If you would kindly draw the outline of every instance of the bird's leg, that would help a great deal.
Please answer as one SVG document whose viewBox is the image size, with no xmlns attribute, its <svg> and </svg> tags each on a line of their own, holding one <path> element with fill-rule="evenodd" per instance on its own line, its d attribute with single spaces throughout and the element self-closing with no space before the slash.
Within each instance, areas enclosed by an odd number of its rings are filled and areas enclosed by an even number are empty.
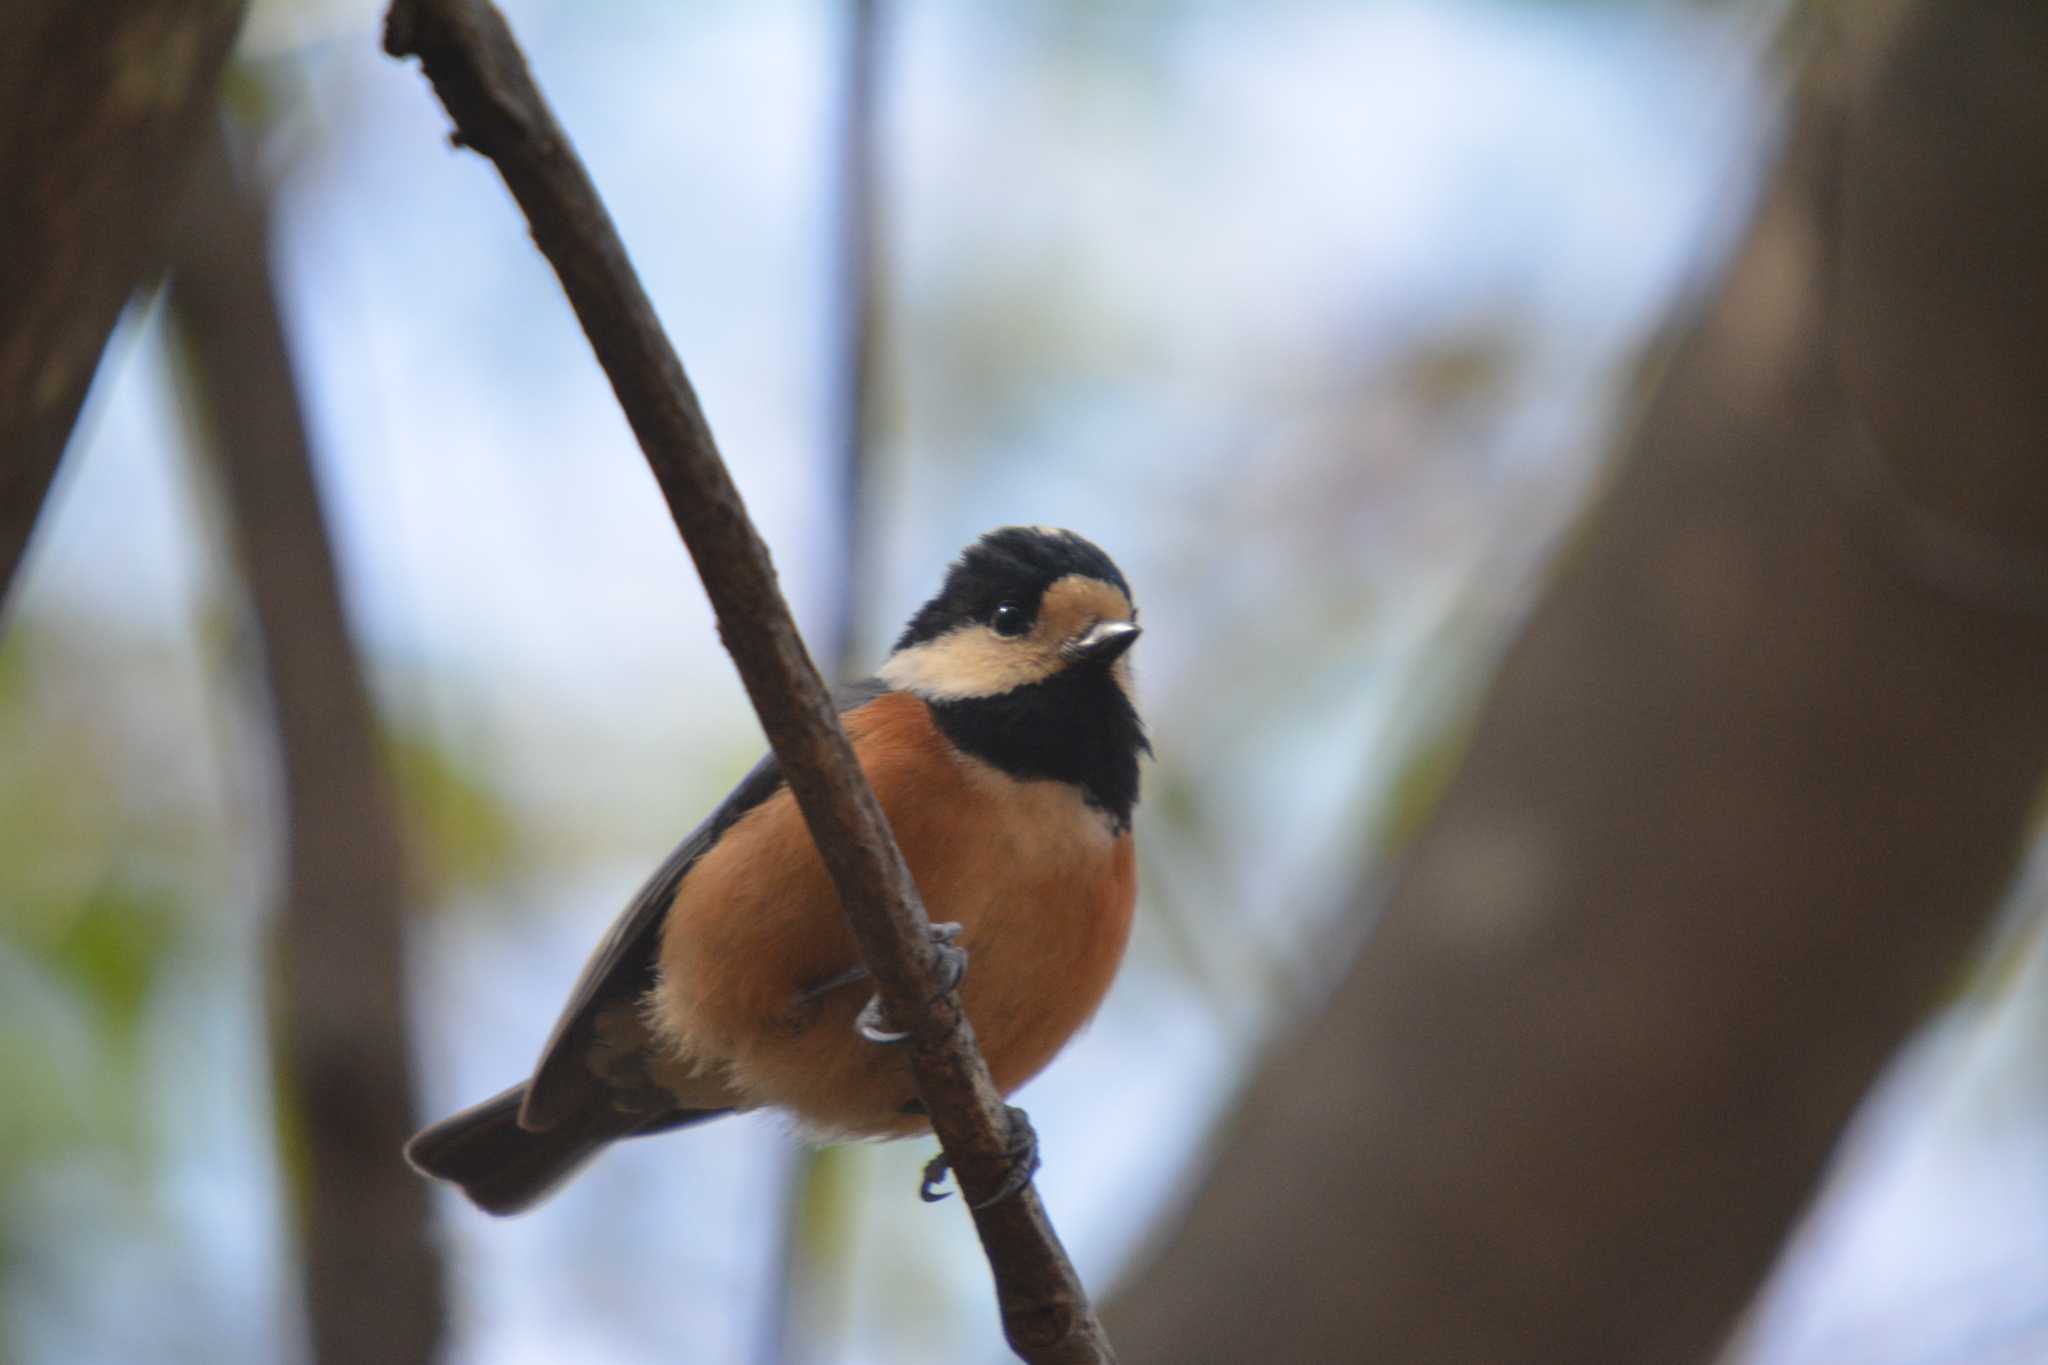
<svg viewBox="0 0 2048 1365">
<path fill-rule="evenodd" d="M 930 936 L 936 953 L 940 985 L 934 999 L 954 989 L 965 975 L 968 957 L 966 951 L 953 942 L 962 934 L 963 925 L 948 922 L 929 925 Z M 881 998 L 878 994 L 870 998 L 856 1019 L 856 1028 L 862 1037 L 877 1044 L 898 1044 L 911 1037 L 908 1031 L 891 1028 L 885 1016 Z"/>
<path fill-rule="evenodd" d="M 865 979 L 870 974 L 864 965 L 857 964 L 824 979 L 805 989 L 798 995 L 796 1003 L 799 1008 L 807 1007 L 842 987 Z"/>
<path fill-rule="evenodd" d="M 1016 1106 L 1006 1106 L 1009 1124 L 1009 1139 L 1006 1151 L 1007 1165 L 1003 1181 L 997 1191 L 972 1207 L 978 1210 L 987 1208 L 1014 1195 L 1028 1184 L 1041 1165 L 1036 1134 L 1026 1112 Z M 951 1171 L 951 1160 L 942 1152 L 925 1165 L 919 1192 L 920 1198 L 927 1203 L 938 1202 L 950 1196 L 936 1187 L 944 1182 Z"/>
</svg>

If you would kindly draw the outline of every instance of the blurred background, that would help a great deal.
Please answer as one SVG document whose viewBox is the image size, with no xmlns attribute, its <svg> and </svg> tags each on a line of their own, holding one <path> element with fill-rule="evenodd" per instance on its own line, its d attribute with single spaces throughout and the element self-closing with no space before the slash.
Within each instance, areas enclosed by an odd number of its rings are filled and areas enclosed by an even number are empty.
<svg viewBox="0 0 2048 1365">
<path fill-rule="evenodd" d="M 1804 8 L 1792 1 L 1403 0 L 995 5 L 515 1 L 505 10 L 608 202 L 693 379 L 821 664 L 864 673 L 964 542 L 1001 523 L 1064 524 L 1107 547 L 1133 582 L 1148 631 L 1134 662 L 1156 750 L 1138 819 L 1143 897 L 1131 959 L 1096 1024 L 1022 1097 L 1045 1144 L 1040 1188 L 1087 1281 L 1108 1292 L 1186 1190 L 1263 1041 L 1325 991 L 1366 928 L 1346 912 L 1416 824 L 1465 713 L 1639 404 L 1647 375 L 1740 239 L 1782 136 Z M 415 67 L 381 55 L 375 4 L 260 0 L 227 77 L 233 155 L 265 236 L 321 500 L 406 854 L 403 1042 L 426 1116 L 490 1095 L 528 1069 L 587 950 L 646 874 L 763 748 L 662 502 L 550 272 L 488 163 L 449 149 L 446 117 Z M 219 444 L 220 411 L 251 378 L 160 290 L 128 310 L 8 606 L 0 675 L 0 1361 L 312 1362 L 302 1238 L 307 1105 L 274 1032 L 309 979 L 278 971 L 268 948 L 287 876 L 274 704 Z M 537 1213 L 497 1223 L 437 1190 L 431 1208 L 451 1362 L 894 1362 L 1002 1359 L 986 1267 L 961 1210 L 910 1198 L 931 1142 L 804 1152 L 771 1119 L 748 1117 L 611 1153 Z M 2039 872 L 2021 878 L 1990 963 L 1959 988 L 1869 1102 L 1731 1358 L 1751 1365 L 2048 1360 L 2048 964 Z"/>
</svg>

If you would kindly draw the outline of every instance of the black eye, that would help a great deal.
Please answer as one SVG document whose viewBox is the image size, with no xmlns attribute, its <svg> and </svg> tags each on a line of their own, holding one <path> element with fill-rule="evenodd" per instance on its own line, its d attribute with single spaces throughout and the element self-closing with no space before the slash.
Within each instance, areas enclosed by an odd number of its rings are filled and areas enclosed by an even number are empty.
<svg viewBox="0 0 2048 1365">
<path fill-rule="evenodd" d="M 990 627 L 1000 636 L 1013 637 L 1023 634 L 1028 628 L 1030 623 L 1026 612 L 1021 605 L 1013 601 L 1005 601 L 998 604 L 992 611 L 989 618 Z"/>
</svg>

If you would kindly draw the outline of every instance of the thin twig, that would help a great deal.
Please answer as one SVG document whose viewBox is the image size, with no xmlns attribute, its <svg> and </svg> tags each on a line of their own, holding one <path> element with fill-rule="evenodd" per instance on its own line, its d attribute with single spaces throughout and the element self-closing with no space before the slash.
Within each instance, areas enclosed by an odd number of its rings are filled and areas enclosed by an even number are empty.
<svg viewBox="0 0 2048 1365">
<path fill-rule="evenodd" d="M 910 1056 L 917 1087 L 968 1203 L 981 1203 L 1000 1189 L 1008 1162 L 1008 1118 L 954 992 L 940 993 L 928 917 L 778 589 L 767 551 L 749 520 L 682 367 L 663 332 L 594 187 L 535 84 L 502 16 L 484 0 L 394 0 L 384 42 L 392 56 L 417 56 L 453 120 L 459 141 L 492 159 L 525 213 L 536 242 L 554 267 L 648 460 L 711 600 L 721 632 L 847 913 L 891 1019 L 911 1032 Z M 1031 1186 L 973 1214 L 995 1276 L 1005 1334 L 1021 1358 L 1033 1362 L 1106 1362 L 1114 1358 L 1088 1299 Z"/>
</svg>

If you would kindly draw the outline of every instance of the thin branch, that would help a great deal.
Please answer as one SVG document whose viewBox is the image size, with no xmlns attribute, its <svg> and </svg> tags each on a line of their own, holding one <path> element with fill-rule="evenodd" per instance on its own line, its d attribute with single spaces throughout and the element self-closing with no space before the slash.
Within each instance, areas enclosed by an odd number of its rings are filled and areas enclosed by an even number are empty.
<svg viewBox="0 0 2048 1365">
<path fill-rule="evenodd" d="M 273 929 L 277 957 L 270 1012 L 291 1134 L 288 1167 L 314 1361 L 426 1365 L 439 1354 L 445 1312 L 441 1255 L 430 1234 L 429 1191 L 391 1156 L 418 1121 L 405 995 L 404 926 L 407 902 L 400 820 L 388 774 L 379 760 L 372 703 L 350 632 L 271 267 L 267 193 L 239 177 L 218 131 L 198 158 L 189 213 L 174 254 L 168 309 L 188 352 L 260 640 L 286 808 L 287 875 Z"/>
<path fill-rule="evenodd" d="M 891 1018 L 911 1032 L 910 1054 L 918 1091 L 970 1205 L 999 1191 L 1008 1161 L 1009 1120 L 954 992 L 940 993 L 928 917 L 777 587 L 769 555 L 748 518 L 685 373 L 658 322 L 595 188 L 534 83 L 501 14 L 484 0 L 394 0 L 384 42 L 392 56 L 417 56 L 455 123 L 457 140 L 491 158 L 527 216 L 534 238 L 557 272 L 657 479 L 719 619 L 720 630 L 843 904 Z M 1114 1359 L 1105 1335 L 1033 1188 L 973 1213 L 995 1276 L 1005 1334 L 1020 1357 L 1033 1362 L 1102 1362 Z"/>
</svg>

